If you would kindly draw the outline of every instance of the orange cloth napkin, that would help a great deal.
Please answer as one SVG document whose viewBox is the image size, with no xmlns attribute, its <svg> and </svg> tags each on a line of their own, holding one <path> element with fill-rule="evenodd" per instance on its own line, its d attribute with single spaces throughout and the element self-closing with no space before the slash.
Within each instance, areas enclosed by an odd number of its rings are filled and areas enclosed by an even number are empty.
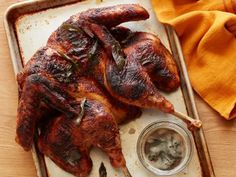
<svg viewBox="0 0 236 177">
<path fill-rule="evenodd" d="M 213 108 L 221 114 L 224 118 L 229 119 L 236 117 L 236 35 L 236 9 L 236 0 L 152 0 L 153 5 L 158 19 L 162 22 L 172 25 L 177 33 L 181 42 L 182 47 L 191 83 L 195 91 Z"/>
</svg>

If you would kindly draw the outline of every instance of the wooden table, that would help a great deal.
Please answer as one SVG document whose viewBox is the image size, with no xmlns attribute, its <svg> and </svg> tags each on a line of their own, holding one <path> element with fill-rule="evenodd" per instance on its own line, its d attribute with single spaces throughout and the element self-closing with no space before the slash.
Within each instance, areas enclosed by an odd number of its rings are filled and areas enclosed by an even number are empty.
<svg viewBox="0 0 236 177">
<path fill-rule="evenodd" d="M 1 18 L 0 27 L 0 177 L 36 177 L 36 172 L 32 158 L 31 153 L 23 151 L 21 147 L 16 144 L 14 140 L 15 134 L 16 111 L 17 105 L 17 87 L 11 61 L 9 54 L 8 46 L 3 25 L 3 16 L 4 12 L 9 5 L 18 1 L 16 0 L 0 0 L 0 20 Z M 207 141 L 216 176 L 219 177 L 236 177 L 236 120 L 227 121 L 222 118 L 195 94 L 198 110 L 201 118 L 203 122 L 203 126 Z"/>
</svg>

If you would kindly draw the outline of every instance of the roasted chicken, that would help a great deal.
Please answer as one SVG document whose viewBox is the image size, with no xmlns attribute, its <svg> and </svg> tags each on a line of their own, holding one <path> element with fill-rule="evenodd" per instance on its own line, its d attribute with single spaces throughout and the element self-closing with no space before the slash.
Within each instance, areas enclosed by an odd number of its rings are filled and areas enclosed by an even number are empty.
<svg viewBox="0 0 236 177">
<path fill-rule="evenodd" d="M 114 99 L 96 82 L 92 78 L 79 75 L 74 65 L 69 61 L 63 57 L 56 51 L 50 48 L 44 47 L 37 51 L 25 67 L 25 72 L 18 75 L 19 91 L 20 100 L 18 108 L 17 131 L 17 136 L 16 138 L 17 142 L 23 146 L 25 150 L 29 150 L 31 147 L 36 126 L 38 122 L 43 121 L 43 119 L 54 110 L 62 113 L 69 118 L 73 118 L 78 116 L 81 110 L 80 105 L 77 99 L 86 98 L 96 100 L 103 104 L 110 109 L 115 118 L 117 123 L 120 123 L 133 118 L 138 117 L 141 115 L 140 109 L 136 107 L 124 104 Z"/>
<path fill-rule="evenodd" d="M 143 67 L 157 88 L 166 92 L 171 92 L 178 88 L 180 81 L 177 68 L 172 56 L 168 50 L 163 45 L 158 37 L 150 33 L 142 32 L 133 32 L 127 28 L 119 26 L 111 29 L 111 33 L 115 38 L 121 45 L 124 52 L 126 56 L 134 54 L 136 58 Z"/>
<path fill-rule="evenodd" d="M 77 121 L 77 118 L 73 119 L 69 119 L 65 116 L 61 116 L 57 117 L 46 124 L 44 128 L 40 129 L 42 130 L 38 143 L 40 151 L 52 159 L 57 164 L 63 169 L 79 177 L 83 177 L 88 175 L 91 170 L 92 166 L 92 162 L 89 156 L 89 152 L 92 146 L 99 148 L 106 153 L 109 157 L 112 165 L 117 168 L 125 168 L 125 160 L 122 153 L 118 127 L 116 121 L 111 113 L 112 111 L 108 108 L 99 102 L 94 100 L 89 100 L 87 99 L 84 104 L 84 115 L 81 121 Z"/>
<path fill-rule="evenodd" d="M 122 154 L 118 128 L 117 124 L 138 117 L 141 113 L 140 108 L 152 108 L 176 115 L 173 105 L 158 92 L 157 88 L 167 91 L 174 91 L 179 85 L 179 78 L 177 68 L 171 54 L 161 43 L 157 36 L 143 32 L 133 32 L 126 28 L 116 26 L 124 22 L 131 21 L 144 20 L 149 17 L 148 12 L 139 5 L 127 4 L 95 9 L 79 13 L 71 17 L 58 28 L 49 38 L 46 46 L 38 50 L 17 77 L 19 88 L 19 101 L 16 132 L 16 141 L 26 150 L 30 150 L 36 129 L 40 128 L 40 136 L 38 143 L 40 151 L 49 157 L 63 169 L 80 177 L 84 177 L 90 172 L 92 163 L 88 153 L 92 146 L 98 147 L 108 154 L 114 167 L 122 168 L 128 177 L 124 158 Z"/>
</svg>

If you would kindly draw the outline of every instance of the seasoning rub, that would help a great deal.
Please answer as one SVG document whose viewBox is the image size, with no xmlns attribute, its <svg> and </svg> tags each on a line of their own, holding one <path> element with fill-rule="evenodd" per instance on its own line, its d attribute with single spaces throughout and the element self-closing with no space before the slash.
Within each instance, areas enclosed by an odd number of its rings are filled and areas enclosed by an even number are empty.
<svg viewBox="0 0 236 177">
<path fill-rule="evenodd" d="M 160 128 L 162 129 L 158 129 L 151 134 L 147 139 L 145 145 L 145 154 L 147 158 L 153 166 L 161 170 L 170 170 L 174 168 L 179 165 L 184 157 L 186 150 L 185 146 L 184 141 L 181 135 L 175 131 L 171 129 L 165 128 Z"/>
</svg>

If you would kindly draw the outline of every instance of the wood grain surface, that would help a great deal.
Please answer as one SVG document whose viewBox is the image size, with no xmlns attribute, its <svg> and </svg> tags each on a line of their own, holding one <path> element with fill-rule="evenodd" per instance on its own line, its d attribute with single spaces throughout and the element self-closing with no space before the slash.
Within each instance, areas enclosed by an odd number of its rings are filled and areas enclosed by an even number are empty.
<svg viewBox="0 0 236 177">
<path fill-rule="evenodd" d="M 19 1 L 13 0 L 0 0 L 0 72 L 0 177 L 36 177 L 36 171 L 33 162 L 31 153 L 23 151 L 23 149 L 15 143 L 15 127 L 17 103 L 17 86 L 9 53 L 7 41 L 3 25 L 3 19 L 4 13 L 8 6 Z M 198 111 L 203 122 L 203 127 L 207 141 L 216 176 L 217 177 L 236 177 L 236 120 L 227 121 L 222 118 L 213 110 L 199 97 L 195 94 Z"/>
</svg>

